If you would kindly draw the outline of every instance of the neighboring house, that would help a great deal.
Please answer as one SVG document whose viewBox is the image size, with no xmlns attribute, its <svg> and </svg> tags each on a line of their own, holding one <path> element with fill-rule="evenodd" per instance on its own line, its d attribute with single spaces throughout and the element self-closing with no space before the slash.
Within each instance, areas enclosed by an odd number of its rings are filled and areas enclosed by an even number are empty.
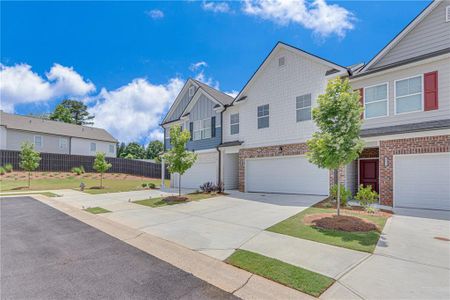
<svg viewBox="0 0 450 300">
<path fill-rule="evenodd" d="M 202 168 L 195 167 L 182 182 L 182 186 L 196 188 L 205 181 L 223 181 L 227 189 L 238 188 L 244 192 L 289 193 L 328 195 L 330 186 L 335 183 L 335 174 L 319 168 L 308 162 L 306 157 L 307 147 L 306 142 L 316 129 L 311 114 L 318 95 L 324 92 L 328 80 L 338 76 L 349 78 L 353 87 L 361 93 L 361 101 L 364 106 L 364 121 L 361 133 L 366 145 L 361 157 L 339 172 L 339 180 L 355 194 L 360 184 L 371 185 L 380 193 L 380 204 L 388 206 L 450 210 L 450 0 L 433 2 L 377 55 L 369 63 L 345 67 L 283 43 L 278 43 L 233 101 L 218 101 L 216 105 L 203 106 L 203 114 L 221 119 L 214 139 L 207 134 L 204 141 L 194 146 L 192 141 L 188 148 L 201 154 L 199 164 Z M 196 106 L 195 99 L 208 87 L 191 79 L 186 84 L 163 122 L 165 128 L 174 123 L 182 124 L 198 136 L 191 124 L 200 118 L 192 118 L 184 108 Z M 203 86 L 189 96 L 188 90 L 197 88 Z M 202 160 L 206 153 L 210 153 L 209 160 Z M 166 130 L 166 149 L 168 143 Z"/>
<path fill-rule="evenodd" d="M 76 155 L 94 155 L 98 152 L 105 152 L 107 157 L 116 157 L 116 147 L 117 141 L 113 136 L 103 129 L 86 126 L 77 125 L 33 117 L 6 113 L 1 110 L 0 119 L 0 150 L 20 150 L 21 146 L 24 142 L 28 142 L 33 143 L 36 150 L 40 152 L 47 153 L 69 154 Z"/>
</svg>

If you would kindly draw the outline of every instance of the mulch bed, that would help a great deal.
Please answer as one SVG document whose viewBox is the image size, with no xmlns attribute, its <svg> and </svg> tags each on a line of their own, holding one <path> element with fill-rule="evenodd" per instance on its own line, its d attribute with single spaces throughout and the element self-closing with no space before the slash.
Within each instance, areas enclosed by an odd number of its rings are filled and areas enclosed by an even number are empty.
<svg viewBox="0 0 450 300">
<path fill-rule="evenodd" d="M 391 217 L 393 213 L 391 211 L 380 209 L 373 213 L 368 213 L 363 207 L 359 206 L 341 206 L 340 211 L 343 213 L 347 212 L 348 213 L 358 214 L 372 216 L 378 216 Z M 320 208 L 331 208 L 336 209 L 336 205 L 335 201 L 331 201 L 330 198 L 328 198 L 324 200 L 313 205 L 313 207 Z"/>
<path fill-rule="evenodd" d="M 163 198 L 163 201 L 170 203 L 181 202 L 185 202 L 189 199 L 187 197 L 173 196 L 169 196 L 165 198 Z"/>
<path fill-rule="evenodd" d="M 344 215 L 338 216 L 332 213 L 324 213 L 318 214 L 306 215 L 303 220 L 305 224 L 314 226 L 320 228 L 326 229 L 343 231 L 350 232 L 366 232 L 375 230 L 379 230 L 378 229 L 377 225 L 373 223 L 368 220 L 352 216 Z"/>
<path fill-rule="evenodd" d="M 83 178 L 96 179 L 100 179 L 100 174 L 96 173 L 87 173 L 79 175 L 71 172 L 42 172 L 38 171 L 36 172 L 32 172 L 32 179 L 62 179 L 71 177 L 83 179 Z M 119 173 L 104 173 L 104 179 L 125 180 L 150 180 L 155 178 L 150 178 L 132 175 Z M 28 172 L 20 171 L 17 170 L 10 173 L 7 173 L 1 176 L 2 179 L 13 180 L 22 180 L 28 178 Z"/>
</svg>

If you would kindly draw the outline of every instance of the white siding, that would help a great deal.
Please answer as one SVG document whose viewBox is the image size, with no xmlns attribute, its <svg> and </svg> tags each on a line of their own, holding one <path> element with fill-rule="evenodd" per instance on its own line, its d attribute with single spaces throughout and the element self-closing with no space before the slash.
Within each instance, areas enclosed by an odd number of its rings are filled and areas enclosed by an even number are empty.
<svg viewBox="0 0 450 300">
<path fill-rule="evenodd" d="M 448 119 L 450 115 L 450 55 L 445 55 L 438 59 L 431 59 L 413 64 L 366 76 L 353 79 L 351 83 L 354 89 L 365 87 L 387 82 L 389 83 L 389 95 L 388 99 L 389 103 L 389 116 L 365 120 L 363 125 L 363 129 L 388 126 L 429 121 L 444 119 Z M 395 97 L 394 92 L 395 80 L 401 79 L 430 72 L 438 70 L 438 94 L 439 110 L 417 112 L 398 115 L 394 115 L 394 103 Z"/>
<path fill-rule="evenodd" d="M 101 141 L 92 140 L 77 138 L 72 138 L 71 141 L 71 154 L 76 155 L 89 155 L 93 156 L 97 153 L 99 152 L 103 152 L 105 153 L 107 157 L 116 157 L 116 153 L 115 149 L 116 145 L 113 143 Z M 91 151 L 91 142 L 96 143 L 96 151 Z M 114 153 L 109 152 L 109 145 L 114 145 Z"/>
<path fill-rule="evenodd" d="M 0 126 L 0 149 L 6 149 L 7 145 L 7 130 L 4 126 Z"/>
<path fill-rule="evenodd" d="M 224 141 L 244 140 L 243 146 L 246 147 L 305 142 L 316 128 L 312 121 L 296 122 L 296 97 L 302 95 L 310 93 L 312 97 L 312 107 L 316 106 L 316 99 L 319 94 L 323 93 L 327 83 L 324 73 L 331 68 L 284 49 L 280 49 L 259 73 L 246 93 L 247 99 L 240 104 L 225 111 L 224 116 Z M 269 104 L 270 112 L 269 128 L 257 129 L 257 106 Z M 238 111 L 240 115 L 240 130 L 239 135 L 230 135 L 230 114 Z M 285 66 L 278 67 L 278 58 L 285 56 Z"/>
</svg>

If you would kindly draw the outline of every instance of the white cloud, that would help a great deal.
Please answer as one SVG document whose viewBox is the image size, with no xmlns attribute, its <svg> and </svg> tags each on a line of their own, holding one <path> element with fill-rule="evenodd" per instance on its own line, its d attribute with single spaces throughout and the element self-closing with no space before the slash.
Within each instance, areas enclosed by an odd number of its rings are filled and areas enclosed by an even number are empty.
<svg viewBox="0 0 450 300">
<path fill-rule="evenodd" d="M 168 83 L 158 85 L 150 83 L 148 80 L 140 78 L 134 80 L 129 84 L 112 91 L 102 89 L 98 96 L 95 105 L 88 110 L 95 115 L 95 126 L 107 129 L 111 134 L 121 141 L 126 142 L 134 141 L 138 140 L 146 143 L 150 140 L 156 138 L 160 139 L 162 135 L 159 126 L 162 117 L 183 86 L 184 82 L 178 78 L 171 79 Z"/>
<path fill-rule="evenodd" d="M 202 6 L 202 8 L 206 11 L 211 11 L 215 13 L 226 13 L 231 11 L 231 9 L 228 3 L 224 2 L 212 2 L 203 1 Z"/>
<path fill-rule="evenodd" d="M 204 61 L 198 61 L 200 62 L 192 63 L 189 68 L 192 71 L 197 71 L 198 69 L 207 67 L 209 65 Z"/>
<path fill-rule="evenodd" d="M 226 94 L 234 98 L 239 94 L 239 91 L 233 90 L 232 91 L 224 92 Z"/>
<path fill-rule="evenodd" d="M 155 20 L 164 18 L 164 12 L 160 10 L 156 9 L 148 11 L 146 11 L 147 16 L 148 16 L 153 19 Z"/>
<path fill-rule="evenodd" d="M 311 1 L 303 0 L 244 0 L 244 4 L 242 9 L 244 13 L 262 18 L 263 19 L 269 20 L 281 25 L 286 25 L 291 23 L 295 23 L 312 30 L 314 33 L 323 38 L 335 34 L 341 38 L 345 37 L 347 31 L 354 28 L 355 17 L 351 12 L 336 4 L 327 4 L 325 0 L 315 0 Z"/>
<path fill-rule="evenodd" d="M 32 71 L 31 66 L 26 64 L 17 64 L 13 66 L 7 66 L 0 63 L 0 89 L 1 101 L 0 105 L 3 110 L 10 112 L 14 112 L 14 106 L 18 104 L 28 103 L 43 102 L 49 101 L 62 96 L 83 96 L 95 90 L 95 86 L 90 81 L 86 81 L 72 68 L 65 67 L 56 63 L 45 76 L 48 78 L 44 78 Z"/>
</svg>

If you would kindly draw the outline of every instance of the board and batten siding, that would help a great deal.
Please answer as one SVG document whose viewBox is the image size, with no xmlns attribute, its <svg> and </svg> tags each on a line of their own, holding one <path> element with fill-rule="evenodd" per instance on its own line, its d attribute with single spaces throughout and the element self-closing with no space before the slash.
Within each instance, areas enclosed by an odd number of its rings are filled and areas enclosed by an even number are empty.
<svg viewBox="0 0 450 300">
<path fill-rule="evenodd" d="M 178 104 L 174 109 L 173 113 L 171 115 L 166 121 L 167 122 L 173 121 L 178 119 L 182 116 L 181 115 L 189 103 L 191 98 L 190 96 L 189 98 L 189 88 L 194 85 L 189 85 L 189 87 L 187 88 L 185 93 Z"/>
<path fill-rule="evenodd" d="M 450 5 L 450 0 L 446 0 L 441 3 L 427 16 L 422 20 L 408 33 L 390 50 L 377 62 L 368 69 L 374 69 L 400 61 L 445 49 L 450 47 L 450 22 L 446 22 L 446 7 Z"/>
<path fill-rule="evenodd" d="M 388 92 L 388 116 L 386 116 L 370 119 L 365 119 L 361 129 L 368 129 L 373 128 L 431 121 L 446 119 L 450 119 L 450 53 L 439 57 L 426 60 L 412 64 L 365 76 L 356 78 L 351 80 L 351 84 L 354 89 L 362 88 L 388 82 L 389 89 Z M 434 71 L 438 72 L 438 110 L 422 111 L 395 115 L 394 109 L 395 95 L 395 81 L 418 75 L 422 75 Z"/>
<path fill-rule="evenodd" d="M 311 60 L 285 49 L 280 49 L 275 54 L 273 58 L 259 73 L 244 95 L 248 98 L 234 108 L 231 107 L 224 112 L 224 142 L 239 140 L 244 142 L 243 147 L 253 147 L 304 142 L 310 138 L 316 127 L 312 120 L 300 122 L 296 121 L 296 97 L 307 94 L 311 94 L 312 107 L 316 106 L 317 96 L 325 91 L 326 85 L 329 78 L 325 78 L 325 74 L 330 67 Z M 269 128 L 257 129 L 257 107 L 269 103 Z M 238 135 L 230 135 L 230 114 L 238 112 L 239 112 L 240 127 Z M 285 66 L 278 67 L 278 58 L 285 56 Z"/>
</svg>

